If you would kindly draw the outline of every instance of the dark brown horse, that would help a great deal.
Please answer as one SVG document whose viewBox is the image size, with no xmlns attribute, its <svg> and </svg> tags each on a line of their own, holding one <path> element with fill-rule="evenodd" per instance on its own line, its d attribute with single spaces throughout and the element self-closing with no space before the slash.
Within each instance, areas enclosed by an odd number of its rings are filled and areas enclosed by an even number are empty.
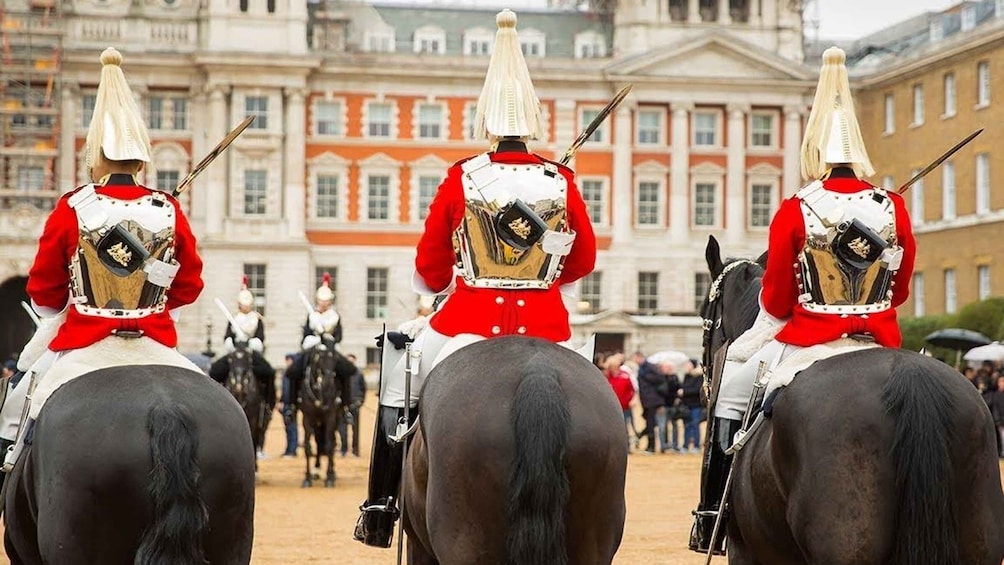
<svg viewBox="0 0 1004 565">
<path fill-rule="evenodd" d="M 306 464 L 305 476 L 302 486 L 307 488 L 312 486 L 314 477 L 311 470 L 312 447 L 310 442 L 314 437 L 317 448 L 315 468 L 319 468 L 322 454 L 328 459 L 324 487 L 335 486 L 334 450 L 335 436 L 340 422 L 345 416 L 349 390 L 349 380 L 356 370 L 354 364 L 336 350 L 334 342 L 328 339 L 305 353 L 305 376 L 299 391 L 298 405 L 301 415 L 304 432 L 303 441 Z"/>
<path fill-rule="evenodd" d="M 254 453 L 246 419 L 231 395 L 204 375 L 178 367 L 146 365 L 108 368 L 92 372 L 65 384 L 49 398 L 35 426 L 33 442 L 7 478 L 4 541 L 7 555 L 14 565 L 125 563 L 140 565 L 244 565 L 250 562 L 253 531 L 254 493 Z"/>
<path fill-rule="evenodd" d="M 261 450 L 269 420 L 270 411 L 266 404 L 256 376 L 254 374 L 252 366 L 252 351 L 246 347 L 246 343 L 238 343 L 233 351 L 228 354 L 229 360 L 229 371 L 223 384 L 235 399 L 243 410 L 248 422 L 255 454 Z"/>
<path fill-rule="evenodd" d="M 830 357 L 804 370 L 773 404 L 773 415 L 736 456 L 734 483 L 728 512 L 729 563 L 745 565 L 1000 565 L 1004 554 L 1004 503 L 992 421 L 986 405 L 970 382 L 942 362 L 904 349 L 877 348 Z M 703 306 L 701 316 L 713 321 L 706 337 L 706 357 L 752 325 L 763 266 L 749 262 L 728 271 L 720 282 L 721 297 Z M 711 277 L 718 278 L 725 270 L 717 243 L 712 237 L 706 252 Z"/>
<path fill-rule="evenodd" d="M 405 526 L 408 534 L 409 562 L 413 565 L 502 565 L 609 565 L 620 543 L 625 519 L 624 493 L 627 451 L 620 408 L 608 383 L 592 364 L 571 350 L 543 340 L 521 337 L 502 337 L 479 342 L 459 350 L 436 367 L 427 378 L 421 397 L 421 423 L 410 450 L 404 478 Z"/>
</svg>

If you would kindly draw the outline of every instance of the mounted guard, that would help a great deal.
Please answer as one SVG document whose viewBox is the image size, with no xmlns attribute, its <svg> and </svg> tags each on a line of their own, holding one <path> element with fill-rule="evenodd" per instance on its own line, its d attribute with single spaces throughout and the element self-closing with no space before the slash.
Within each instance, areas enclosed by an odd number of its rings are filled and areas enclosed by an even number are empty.
<svg viewBox="0 0 1004 565">
<path fill-rule="evenodd" d="M 174 323 L 180 307 L 194 302 L 203 288 L 201 260 L 197 252 L 195 237 L 175 197 L 140 185 L 136 177 L 150 160 L 150 142 L 145 123 L 120 66 L 123 56 L 111 47 L 101 54 L 102 72 L 85 147 L 86 163 L 93 182 L 62 196 L 47 220 L 26 287 L 33 306 L 42 323 L 20 355 L 19 370 L 28 372 L 2 410 L 5 421 L 22 415 L 17 443 L 9 449 L 2 469 L 9 471 L 19 457 L 45 399 L 64 383 L 91 370 L 126 364 L 172 365 L 202 372 L 176 351 L 177 337 Z"/>
<path fill-rule="evenodd" d="M 302 352 L 294 360 L 286 372 L 290 376 L 291 390 L 291 401 L 297 403 L 300 387 L 305 375 L 308 352 L 326 341 L 332 346 L 336 345 L 342 341 L 342 326 L 340 316 L 334 305 L 334 293 L 330 287 L 331 281 L 330 273 L 324 272 L 322 278 L 322 282 L 315 292 L 315 303 L 313 307 L 301 291 L 300 299 L 308 313 L 307 319 L 303 326 Z"/>
<path fill-rule="evenodd" d="M 210 366 L 210 376 L 218 382 L 224 382 L 230 371 L 230 354 L 239 348 L 246 348 L 251 354 L 252 370 L 259 384 L 260 390 L 269 415 L 276 402 L 275 379 L 275 372 L 264 356 L 264 322 L 260 313 L 255 310 L 255 297 L 247 286 L 247 276 L 244 275 L 237 299 L 238 310 L 232 315 L 218 299 L 217 303 L 227 316 L 228 322 L 225 334 L 223 355 Z"/>
<path fill-rule="evenodd" d="M 458 162 L 449 169 L 432 203 L 418 247 L 412 286 L 421 295 L 448 295 L 434 314 L 398 328 L 407 335 L 391 334 L 383 342 L 383 371 L 368 494 L 353 537 L 369 546 L 390 547 L 398 505 L 404 437 L 396 430 L 407 410 L 415 415 L 422 383 L 433 367 L 450 353 L 471 342 L 499 336 L 523 335 L 564 343 L 572 336 L 560 289 L 593 271 L 597 244 L 586 208 L 571 169 L 528 151 L 528 141 L 543 137 L 540 106 L 517 38 L 515 13 L 505 9 L 497 15 L 497 37 L 475 116 L 475 135 L 492 143 L 490 151 Z M 410 361 L 404 358 L 404 341 L 413 339 Z M 412 376 L 410 387 L 406 383 L 406 365 Z"/>
<path fill-rule="evenodd" d="M 907 210 L 901 195 L 875 186 L 863 179 L 874 174 L 857 122 L 842 49 L 827 49 L 801 149 L 802 175 L 809 183 L 782 204 L 771 222 L 767 259 L 760 297 L 760 312 L 752 327 L 728 347 L 705 450 L 701 494 L 689 545 L 693 551 L 724 553 L 724 535 L 713 535 L 733 455 L 726 453 L 740 429 L 756 381 L 768 382 L 766 395 L 790 382 L 795 373 L 814 361 L 857 348 L 872 346 L 897 347 L 902 343 L 895 309 L 907 299 L 914 265 L 915 243 Z M 766 371 L 765 378 L 757 378 L 762 363 Z M 713 290 L 708 300 L 717 299 Z"/>
</svg>

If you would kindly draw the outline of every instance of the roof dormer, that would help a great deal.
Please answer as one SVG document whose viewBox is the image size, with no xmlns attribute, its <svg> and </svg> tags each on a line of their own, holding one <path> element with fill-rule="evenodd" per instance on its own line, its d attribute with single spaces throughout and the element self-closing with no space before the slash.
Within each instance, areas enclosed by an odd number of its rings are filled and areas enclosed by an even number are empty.
<svg viewBox="0 0 1004 565">
<path fill-rule="evenodd" d="M 420 53 L 445 54 L 446 46 L 446 35 L 444 30 L 438 26 L 428 25 L 416 29 L 413 36 L 413 52 Z"/>
<path fill-rule="evenodd" d="M 492 30 L 484 27 L 476 27 L 464 31 L 463 38 L 463 52 L 465 55 L 486 56 L 491 54 L 494 42 L 495 35 Z"/>
</svg>

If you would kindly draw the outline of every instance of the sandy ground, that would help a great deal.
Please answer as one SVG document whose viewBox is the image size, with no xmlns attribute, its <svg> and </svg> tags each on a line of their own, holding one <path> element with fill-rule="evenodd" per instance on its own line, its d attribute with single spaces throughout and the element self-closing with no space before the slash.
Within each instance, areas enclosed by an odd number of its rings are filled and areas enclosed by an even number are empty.
<svg viewBox="0 0 1004 565">
<path fill-rule="evenodd" d="M 364 435 L 361 440 L 362 458 L 336 456 L 337 485 L 332 489 L 323 488 L 323 481 L 317 481 L 312 489 L 301 488 L 305 467 L 302 451 L 297 459 L 281 458 L 286 443 L 281 418 L 274 418 L 266 440 L 267 459 L 260 462 L 259 485 L 257 492 L 255 524 L 256 531 L 252 563 L 258 565 L 320 564 L 387 565 L 395 563 L 397 549 L 374 549 L 353 541 L 351 536 L 360 503 L 365 497 L 369 448 L 375 403 L 371 397 L 362 409 Z M 623 541 L 613 564 L 618 565 L 656 564 L 661 565 L 696 565 L 705 563 L 703 557 L 688 551 L 686 545 L 691 522 L 690 511 L 697 503 L 701 457 L 695 454 L 676 454 L 654 455 L 632 454 L 629 460 L 627 483 L 627 500 L 628 512 Z M 715 563 L 724 564 L 724 559 L 716 558 Z M 0 556 L 0 563 L 7 564 L 7 560 Z"/>
</svg>

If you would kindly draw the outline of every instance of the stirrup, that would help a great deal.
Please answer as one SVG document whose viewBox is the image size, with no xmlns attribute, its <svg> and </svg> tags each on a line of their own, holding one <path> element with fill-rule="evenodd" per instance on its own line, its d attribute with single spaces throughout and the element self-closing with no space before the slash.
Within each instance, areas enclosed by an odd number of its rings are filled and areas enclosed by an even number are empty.
<svg viewBox="0 0 1004 565">
<path fill-rule="evenodd" d="M 400 515 L 400 511 L 397 507 L 395 497 L 388 497 L 384 504 L 364 504 L 359 507 L 359 510 L 365 514 L 379 512 L 384 513 L 393 514 L 395 519 Z"/>
<path fill-rule="evenodd" d="M 394 498 L 390 496 L 385 504 L 365 504 L 360 507 L 361 512 L 353 533 L 353 538 L 368 546 L 386 548 L 391 547 L 395 525 L 400 513 L 396 507 Z"/>
<path fill-rule="evenodd" d="M 726 537 L 724 529 L 724 521 L 722 525 L 723 527 L 719 533 L 718 540 L 711 540 L 715 521 L 720 511 L 718 510 L 705 510 L 707 511 L 694 510 L 692 513 L 695 517 L 692 527 L 688 548 L 693 551 L 706 555 L 714 544 L 712 555 L 721 556 L 726 554 L 724 544 Z"/>
<path fill-rule="evenodd" d="M 5 473 L 10 473 L 13 469 L 17 461 L 20 457 L 20 451 L 15 451 L 18 444 L 16 441 L 15 444 L 8 447 L 4 455 L 4 459 L 2 465 L 0 465 L 0 472 Z"/>
</svg>

